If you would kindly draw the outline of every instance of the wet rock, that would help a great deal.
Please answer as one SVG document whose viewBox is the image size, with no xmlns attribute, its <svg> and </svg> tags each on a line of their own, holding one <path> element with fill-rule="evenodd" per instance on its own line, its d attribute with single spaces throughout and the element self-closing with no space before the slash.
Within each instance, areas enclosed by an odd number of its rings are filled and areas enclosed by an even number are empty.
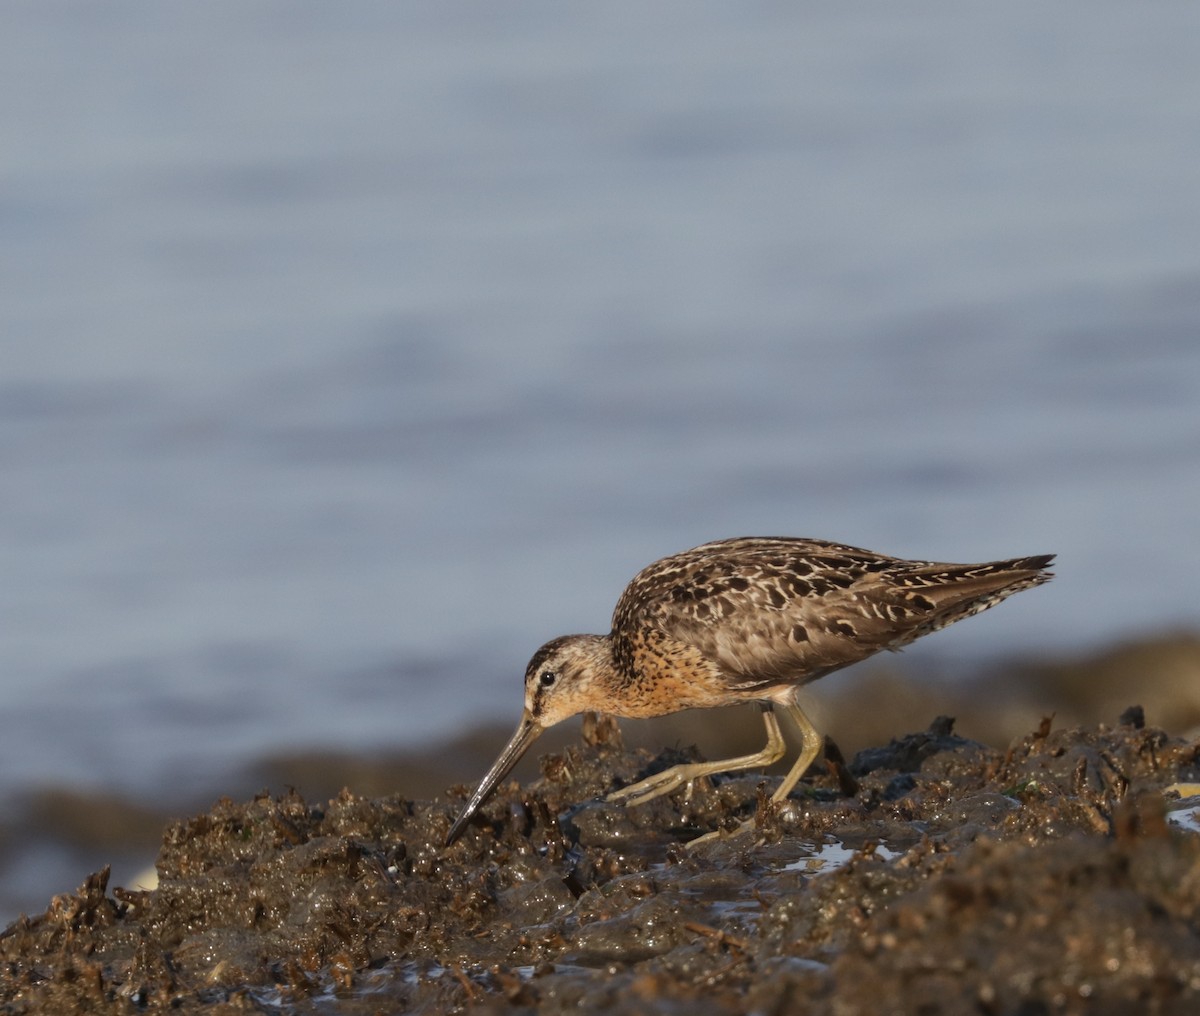
<svg viewBox="0 0 1200 1016">
<path fill-rule="evenodd" d="M 855 758 L 849 782 L 834 769 L 819 771 L 779 806 L 768 803 L 773 781 L 743 773 L 632 808 L 602 803 L 606 792 L 679 759 L 677 754 L 624 751 L 609 728 L 544 759 L 540 782 L 504 785 L 454 846 L 443 841 L 465 791 L 423 802 L 342 794 L 318 804 L 293 793 L 229 802 L 167 828 L 158 860 L 159 888 L 145 893 L 111 888 L 103 871 L 32 918 L 16 921 L 0 936 L 0 1013 L 236 1012 L 518 1011 L 738 1013 L 748 1011 L 981 1013 L 1191 1011 L 1200 999 L 1200 838 L 1175 821 L 1163 789 L 1200 779 L 1200 744 L 1172 738 L 1128 714 L 1122 724 L 1065 730 L 1046 723 L 997 752 L 955 735 L 948 720 Z M 757 816 L 752 831 L 689 848 L 686 839 Z"/>
</svg>

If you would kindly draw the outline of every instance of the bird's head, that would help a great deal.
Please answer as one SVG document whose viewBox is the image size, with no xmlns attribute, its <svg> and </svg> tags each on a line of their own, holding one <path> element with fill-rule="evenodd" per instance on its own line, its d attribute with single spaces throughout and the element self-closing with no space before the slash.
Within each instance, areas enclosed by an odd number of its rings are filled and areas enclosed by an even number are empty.
<svg viewBox="0 0 1200 1016">
<path fill-rule="evenodd" d="M 533 655 L 526 669 L 524 711 L 517 730 L 482 780 L 448 834 L 447 846 L 458 837 L 471 817 L 514 766 L 543 730 L 585 710 L 607 711 L 608 704 L 601 676 L 611 667 L 608 638 L 594 635 L 569 635 L 554 639 L 544 645 Z"/>
<path fill-rule="evenodd" d="M 531 658 L 525 673 L 525 716 L 544 729 L 587 710 L 607 711 L 606 693 L 598 679 L 610 664 L 608 639 L 593 635 L 569 635 L 553 639 L 541 647 Z"/>
</svg>

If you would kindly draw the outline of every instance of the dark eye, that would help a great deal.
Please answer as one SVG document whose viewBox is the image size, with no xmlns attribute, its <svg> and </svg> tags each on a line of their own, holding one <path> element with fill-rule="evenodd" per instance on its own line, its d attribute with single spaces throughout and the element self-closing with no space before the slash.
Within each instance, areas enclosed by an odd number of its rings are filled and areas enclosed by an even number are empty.
<svg viewBox="0 0 1200 1016">
<path fill-rule="evenodd" d="M 558 678 L 557 673 L 548 670 L 543 672 L 542 672 L 539 678 L 540 685 L 543 687 L 548 688 L 554 685 Z"/>
</svg>

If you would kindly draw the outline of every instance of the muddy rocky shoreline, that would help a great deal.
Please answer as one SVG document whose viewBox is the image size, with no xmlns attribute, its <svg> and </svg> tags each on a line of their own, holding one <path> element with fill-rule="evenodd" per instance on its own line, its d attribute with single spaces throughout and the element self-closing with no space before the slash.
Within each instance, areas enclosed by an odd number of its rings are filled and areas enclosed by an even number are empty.
<svg viewBox="0 0 1200 1016">
<path fill-rule="evenodd" d="M 597 800 L 607 790 L 682 759 L 679 752 L 626 751 L 610 723 L 586 724 L 584 743 L 543 758 L 540 781 L 503 786 L 453 847 L 442 846 L 467 788 L 460 786 L 430 802 L 342 794 L 326 802 L 307 802 L 297 794 L 218 803 L 211 811 L 167 826 L 158 860 L 159 887 L 147 892 L 121 889 L 99 872 L 37 916 L 20 918 L 0 936 L 0 1013 L 393 1013 L 397 1012 L 926 1013 L 1188 1013 L 1200 1011 L 1200 846 L 1187 785 L 1200 781 L 1200 746 L 1144 725 L 1136 707 L 1111 725 L 1055 730 L 1048 720 L 1001 752 L 957 736 L 949 719 L 842 763 L 828 763 L 779 808 L 763 807 L 774 779 L 744 774 L 630 809 Z M 685 840 L 752 815 L 758 808 L 757 832 L 687 850 Z"/>
</svg>

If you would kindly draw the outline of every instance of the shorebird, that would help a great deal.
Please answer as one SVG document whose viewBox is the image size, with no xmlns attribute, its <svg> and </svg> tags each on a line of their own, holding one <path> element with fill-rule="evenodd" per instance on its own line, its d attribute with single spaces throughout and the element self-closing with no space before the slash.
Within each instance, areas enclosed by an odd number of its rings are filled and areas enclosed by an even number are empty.
<svg viewBox="0 0 1200 1016">
<path fill-rule="evenodd" d="M 749 537 L 716 541 L 659 560 L 637 573 L 619 598 L 608 635 L 577 634 L 554 638 L 536 651 L 526 668 L 524 710 L 519 726 L 448 832 L 447 846 L 459 836 L 477 810 L 545 728 L 584 711 L 597 711 L 624 717 L 653 717 L 681 710 L 757 702 L 761 708 L 768 741 L 761 752 L 719 761 L 679 765 L 611 793 L 606 800 L 642 804 L 705 776 L 774 764 L 787 751 L 773 707 L 786 711 L 798 729 L 802 745 L 797 760 L 771 796 L 773 803 L 786 799 L 816 757 L 823 741 L 794 698 L 801 686 L 883 650 L 898 650 L 916 639 L 990 607 L 1018 591 L 1047 582 L 1053 555 L 1039 555 L 969 565 L 905 560 L 838 543 L 798 538 Z"/>
</svg>

